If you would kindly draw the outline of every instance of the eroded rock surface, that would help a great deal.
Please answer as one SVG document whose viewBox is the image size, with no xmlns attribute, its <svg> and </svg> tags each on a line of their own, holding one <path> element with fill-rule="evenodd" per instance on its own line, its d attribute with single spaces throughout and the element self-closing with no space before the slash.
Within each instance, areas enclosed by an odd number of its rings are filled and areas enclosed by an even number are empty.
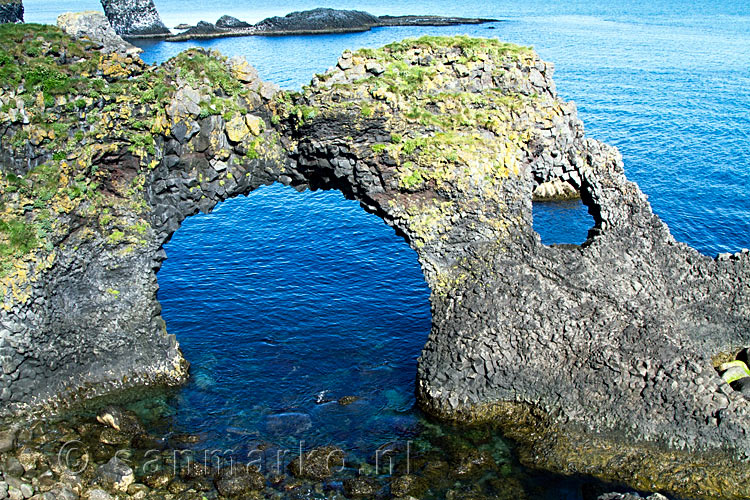
<svg viewBox="0 0 750 500">
<path fill-rule="evenodd" d="M 66 13 L 59 16 L 57 20 L 57 26 L 67 34 L 76 39 L 88 40 L 100 45 L 102 51 L 109 53 L 116 52 L 126 55 L 134 55 L 142 52 L 142 50 L 123 40 L 114 30 L 107 19 L 102 13 L 95 11 L 88 11 L 79 13 Z"/>
<path fill-rule="evenodd" d="M 22 0 L 0 0 L 0 24 L 13 23 L 24 23 L 24 8 Z"/>
<path fill-rule="evenodd" d="M 713 492 L 748 491 L 748 458 L 748 402 L 719 378 L 711 357 L 750 343 L 750 255 L 744 253 L 711 259 L 674 240 L 636 185 L 626 180 L 618 150 L 585 136 L 574 106 L 559 99 L 552 81 L 552 67 L 529 49 L 495 41 L 464 38 L 428 38 L 343 54 L 337 65 L 300 93 L 275 92 L 246 62 L 192 49 L 155 69 L 134 58 L 85 50 L 47 27 L 40 50 L 79 55 L 57 69 L 67 87 L 47 96 L 40 82 L 27 81 L 20 95 L 21 70 L 3 85 L 2 188 L 3 303 L 0 314 L 2 412 L 27 412 L 133 385 L 183 382 L 187 368 L 173 337 L 167 334 L 156 297 L 156 273 L 164 257 L 163 247 L 185 218 L 266 184 L 281 182 L 299 189 L 338 189 L 395 228 L 416 251 L 432 294 L 433 329 L 419 362 L 417 392 L 423 409 L 440 417 L 464 420 L 495 419 L 510 422 L 519 440 L 543 439 L 548 447 L 527 456 L 564 472 L 602 473 L 615 468 L 655 485 L 666 471 L 642 463 L 640 451 L 648 447 L 656 458 L 667 445 L 677 474 L 699 470 L 715 479 Z M 560 178 L 579 191 L 596 224 L 582 247 L 546 247 L 532 228 L 531 199 L 537 185 Z M 704 484 L 690 475 L 669 488 L 693 494 L 690 484 Z M 53 112 L 60 118 L 55 127 L 34 117 Z M 605 460 L 589 461 L 594 447 L 612 454 Z M 22 39 L 2 48 L 14 52 Z M 700 470 L 683 466 L 701 462 Z"/>
<path fill-rule="evenodd" d="M 117 34 L 124 37 L 136 38 L 161 37 L 168 36 L 172 34 L 162 21 L 152 0 L 100 0 L 107 18 Z"/>
</svg>

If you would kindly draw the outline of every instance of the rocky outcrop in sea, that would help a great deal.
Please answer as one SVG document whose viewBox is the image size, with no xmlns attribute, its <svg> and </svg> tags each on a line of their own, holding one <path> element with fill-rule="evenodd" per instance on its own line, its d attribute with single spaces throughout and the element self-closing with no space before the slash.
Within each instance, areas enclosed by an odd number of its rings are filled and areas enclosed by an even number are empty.
<svg viewBox="0 0 750 500">
<path fill-rule="evenodd" d="M 272 17 L 251 25 L 225 15 L 214 24 L 204 21 L 180 34 L 168 38 L 169 41 L 181 41 L 193 39 L 235 36 L 275 36 L 344 33 L 368 31 L 375 27 L 402 26 L 443 26 L 467 24 L 477 24 L 495 21 L 488 19 L 430 16 L 375 16 L 366 12 L 350 10 L 341 10 L 326 8 L 320 8 L 307 11 L 294 12 L 282 17 Z"/>
<path fill-rule="evenodd" d="M 13 23 L 24 23 L 24 8 L 22 0 L 0 0 L 0 24 Z"/>
<path fill-rule="evenodd" d="M 33 26 L 27 34 L 0 30 L 2 48 L 10 55 L 0 97 L 0 163 L 2 167 L 0 354 L 0 395 L 4 415 L 53 412 L 76 401 L 130 387 L 183 383 L 188 366 L 159 313 L 156 273 L 165 257 L 163 247 L 187 217 L 274 181 L 299 189 L 337 189 L 396 229 L 417 254 L 431 292 L 433 328 L 418 365 L 417 396 L 422 409 L 436 416 L 460 421 L 493 420 L 522 445 L 520 460 L 566 474 L 592 474 L 646 491 L 663 490 L 686 496 L 749 497 L 750 403 L 714 369 L 750 343 L 750 252 L 709 258 L 674 240 L 636 185 L 626 179 L 617 149 L 585 136 L 574 105 L 559 98 L 552 79 L 553 67 L 529 49 L 493 40 L 428 37 L 343 54 L 336 65 L 299 93 L 277 91 L 243 59 L 192 49 L 155 68 L 134 56 L 99 53 L 52 28 Z M 559 179 L 576 188 L 596 223 L 582 246 L 545 246 L 532 228 L 532 193 L 538 185 Z M 39 51 L 22 50 L 27 39 L 39 40 Z"/>
<path fill-rule="evenodd" d="M 117 34 L 127 38 L 142 38 L 165 37 L 172 34 L 163 23 L 152 0 L 100 0 L 107 18 Z"/>
</svg>

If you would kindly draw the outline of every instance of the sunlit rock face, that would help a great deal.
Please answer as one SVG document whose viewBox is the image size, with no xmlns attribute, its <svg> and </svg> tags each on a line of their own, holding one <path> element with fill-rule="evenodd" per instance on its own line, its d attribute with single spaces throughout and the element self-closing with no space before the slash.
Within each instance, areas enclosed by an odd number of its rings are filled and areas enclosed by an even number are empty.
<svg viewBox="0 0 750 500">
<path fill-rule="evenodd" d="M 418 365 L 417 392 L 421 407 L 440 417 L 463 420 L 499 419 L 520 422 L 540 436 L 614 436 L 622 443 L 657 443 L 678 450 L 721 450 L 731 457 L 747 457 L 748 402 L 718 378 L 711 358 L 750 342 L 749 255 L 740 254 L 711 259 L 674 240 L 636 185 L 626 180 L 618 150 L 585 136 L 574 106 L 559 99 L 552 81 L 552 67 L 531 50 L 495 41 L 464 38 L 426 38 L 343 54 L 335 66 L 300 93 L 281 92 L 259 78 L 246 61 L 193 49 L 154 69 L 135 57 L 85 50 L 58 32 L 48 31 L 42 49 L 80 55 L 58 68 L 65 87 L 35 101 L 20 99 L 15 82 L 4 83 L 3 103 L 15 103 L 0 115 L 9 130 L 2 138 L 4 260 L 0 344 L 4 358 L 0 382 L 3 412 L 27 412 L 135 385 L 181 383 L 187 377 L 186 363 L 160 317 L 156 278 L 165 244 L 187 216 L 209 211 L 219 202 L 276 181 L 303 189 L 337 189 L 392 226 L 416 250 L 431 293 L 433 328 Z M 560 178 L 577 190 L 596 223 L 583 246 L 546 247 L 532 228 L 532 195 L 537 186 Z M 59 114 L 61 126 L 46 128 L 33 118 L 42 112 Z M 26 82 L 25 92 L 36 92 L 42 83 Z"/>
</svg>

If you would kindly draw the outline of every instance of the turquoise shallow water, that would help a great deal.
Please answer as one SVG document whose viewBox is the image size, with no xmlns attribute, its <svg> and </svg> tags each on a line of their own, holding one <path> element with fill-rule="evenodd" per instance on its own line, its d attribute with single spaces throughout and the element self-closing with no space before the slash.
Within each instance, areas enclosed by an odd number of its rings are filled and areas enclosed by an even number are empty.
<svg viewBox="0 0 750 500">
<path fill-rule="evenodd" d="M 166 248 L 169 257 L 159 274 L 160 294 L 168 329 L 176 335 L 193 366 L 191 383 L 169 401 L 176 426 L 202 435 L 203 443 L 243 451 L 265 440 L 287 447 L 302 439 L 311 444 L 334 443 L 365 454 L 386 441 L 418 438 L 425 424 L 414 409 L 413 386 L 417 357 L 430 328 L 429 296 L 414 253 L 386 225 L 337 193 L 302 193 L 274 185 L 220 205 L 213 215 L 189 218 Z M 535 47 L 542 57 L 557 64 L 556 81 L 560 95 L 576 102 L 589 135 L 620 147 L 628 175 L 648 195 L 656 213 L 668 223 L 675 237 L 709 255 L 750 247 L 750 63 L 750 6 L 746 1 L 617 1 L 523 2 L 470 0 L 465 2 L 327 2 L 325 6 L 366 10 L 378 14 L 432 14 L 495 17 L 503 21 L 489 26 L 378 29 L 362 34 L 275 38 L 253 37 L 173 44 L 141 42 L 147 62 L 160 62 L 195 44 L 246 57 L 264 77 L 286 88 L 298 88 L 334 63 L 344 48 L 374 47 L 421 34 L 464 34 L 495 37 Z M 227 13 L 253 22 L 269 15 L 320 6 L 313 2 L 236 2 L 226 6 L 195 0 L 156 0 L 167 24 L 213 20 Z M 546 242 L 582 242 L 592 221 L 579 202 L 535 205 L 535 227 Z M 68 6 L 68 2 L 26 0 L 27 21 L 50 22 Z M 544 478 L 546 496 L 577 498 L 576 487 L 556 478 Z M 362 398 L 346 408 L 326 400 L 351 395 Z M 76 10 L 99 9 L 98 1 L 78 1 Z"/>
</svg>

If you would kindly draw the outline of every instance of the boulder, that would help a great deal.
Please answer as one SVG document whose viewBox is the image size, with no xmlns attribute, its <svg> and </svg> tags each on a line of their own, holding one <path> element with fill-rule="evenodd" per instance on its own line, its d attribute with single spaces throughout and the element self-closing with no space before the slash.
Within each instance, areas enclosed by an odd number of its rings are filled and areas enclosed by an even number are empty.
<svg viewBox="0 0 750 500">
<path fill-rule="evenodd" d="M 133 470 L 124 462 L 116 457 L 114 457 L 105 464 L 98 467 L 96 474 L 96 481 L 103 486 L 121 492 L 127 492 L 128 487 L 135 482 Z"/>
<path fill-rule="evenodd" d="M 247 124 L 244 116 L 238 115 L 233 118 L 226 123 L 226 130 L 229 140 L 234 143 L 240 143 L 249 134 L 250 130 Z"/>
<path fill-rule="evenodd" d="M 345 495 L 349 498 L 375 498 L 378 492 L 381 488 L 377 481 L 372 478 L 360 476 L 354 478 L 350 478 L 343 481 L 343 488 Z"/>
<path fill-rule="evenodd" d="M 18 431 L 16 428 L 12 428 L 0 432 L 0 453 L 4 453 L 12 450 L 15 448 Z"/>
<path fill-rule="evenodd" d="M 314 449 L 308 453 L 304 453 L 291 462 L 288 467 L 290 473 L 297 477 L 319 481 L 332 477 L 335 472 L 344 466 L 345 462 L 345 454 L 343 450 L 334 446 L 327 446 Z"/>
<path fill-rule="evenodd" d="M 118 35 L 112 27 L 107 19 L 101 12 L 93 11 L 75 13 L 65 13 L 57 17 L 57 26 L 63 31 L 74 38 L 88 40 L 100 45 L 103 52 L 110 53 L 114 52 L 126 55 L 135 55 L 141 53 L 142 49 L 138 48 L 127 42 Z"/>
<path fill-rule="evenodd" d="M 265 485 L 265 478 L 258 470 L 253 467 L 233 466 L 232 467 L 222 470 L 215 482 L 216 488 L 222 496 L 230 498 L 242 497 L 254 491 L 259 491 L 263 489 Z"/>
</svg>

